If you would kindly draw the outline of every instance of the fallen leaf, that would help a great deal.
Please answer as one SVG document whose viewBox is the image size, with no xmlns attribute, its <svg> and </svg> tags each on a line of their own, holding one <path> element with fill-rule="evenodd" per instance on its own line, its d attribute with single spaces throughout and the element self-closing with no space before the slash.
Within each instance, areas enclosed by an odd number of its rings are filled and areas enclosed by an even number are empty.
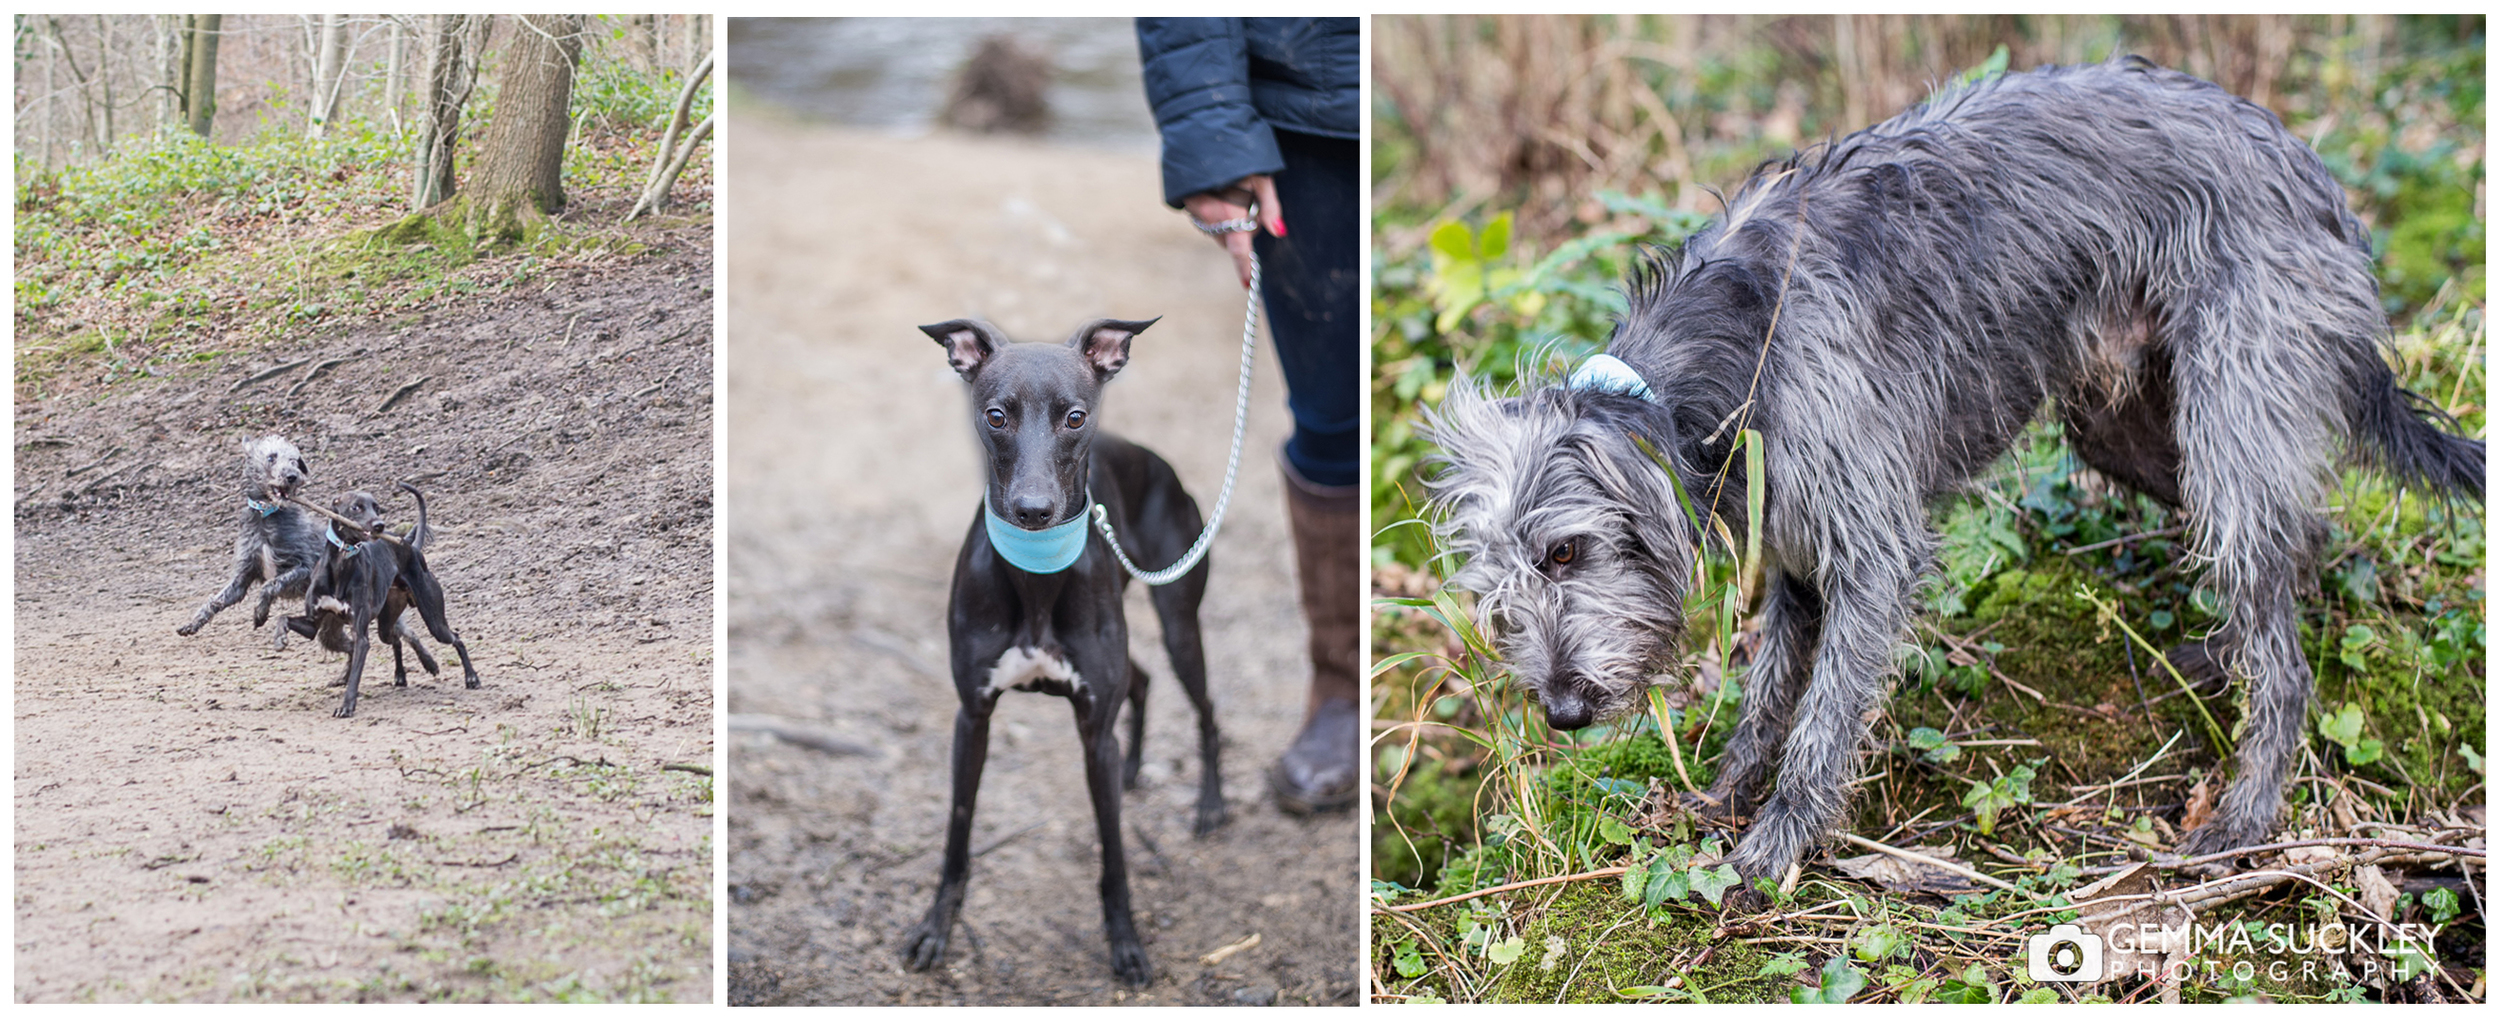
<svg viewBox="0 0 2500 1018">
<path fill-rule="evenodd" d="M 2394 904 L 2398 894 L 2397 890 L 2377 864 L 2355 868 L 2353 875 L 2360 903 L 2369 911 L 2382 919 L 2392 919 Z"/>
<path fill-rule="evenodd" d="M 1929 893 L 1948 895 L 1971 892 L 1976 887 L 1967 877 L 1950 871 L 1885 854 L 1871 854 L 1837 860 L 1834 866 L 1849 876 L 1874 882 L 1896 893 Z M 1908 851 L 1933 858 L 1953 860 L 1957 851 L 1952 845 L 1910 847 Z"/>
</svg>

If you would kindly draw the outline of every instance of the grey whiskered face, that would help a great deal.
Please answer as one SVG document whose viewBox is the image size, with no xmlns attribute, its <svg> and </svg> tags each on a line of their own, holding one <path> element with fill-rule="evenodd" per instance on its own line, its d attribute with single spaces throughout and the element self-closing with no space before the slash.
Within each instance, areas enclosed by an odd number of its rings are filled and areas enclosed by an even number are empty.
<svg viewBox="0 0 2500 1018">
<path fill-rule="evenodd" d="M 273 434 L 246 442 L 244 450 L 244 477 L 247 497 L 282 499 L 292 495 L 309 476 L 309 470 L 298 448 L 285 438 Z"/>
<path fill-rule="evenodd" d="M 1665 472 L 1634 437 L 1663 450 L 1663 415 L 1633 396 L 1565 390 L 1550 380 L 1529 383 L 1526 395 L 1497 398 L 1471 377 L 1460 375 L 1441 404 L 1425 414 L 1425 435 L 1441 449 L 1430 481 L 1437 541 L 1461 561 L 1452 585 L 1476 594 L 1479 616 L 1520 685 L 1543 705 L 1552 728 L 1575 729 L 1637 710 L 1646 688 L 1676 663 L 1696 545 Z"/>
</svg>

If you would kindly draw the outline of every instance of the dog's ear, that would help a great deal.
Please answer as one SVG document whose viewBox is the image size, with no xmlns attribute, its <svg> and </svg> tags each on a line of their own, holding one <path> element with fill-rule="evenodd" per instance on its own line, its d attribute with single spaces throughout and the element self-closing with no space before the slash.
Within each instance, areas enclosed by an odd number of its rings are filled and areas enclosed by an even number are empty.
<svg viewBox="0 0 2500 1018">
<path fill-rule="evenodd" d="M 1068 341 L 1067 345 L 1081 354 L 1094 369 L 1099 380 L 1107 380 L 1118 373 L 1128 361 L 1131 339 L 1160 320 L 1159 316 L 1153 320 L 1133 321 L 1098 319 L 1081 326 Z"/>
<path fill-rule="evenodd" d="M 1011 341 L 992 324 L 976 319 L 958 319 L 919 328 L 947 350 L 949 362 L 960 376 L 969 382 L 982 365 Z"/>
</svg>

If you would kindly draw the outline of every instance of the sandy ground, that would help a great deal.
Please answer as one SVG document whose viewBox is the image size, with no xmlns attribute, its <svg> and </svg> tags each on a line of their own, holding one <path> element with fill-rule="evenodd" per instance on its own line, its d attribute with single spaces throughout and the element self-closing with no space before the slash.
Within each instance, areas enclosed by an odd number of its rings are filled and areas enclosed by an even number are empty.
<svg viewBox="0 0 2500 1018">
<path fill-rule="evenodd" d="M 17 407 L 15 760 L 17 1001 L 709 999 L 711 991 L 711 225 L 700 221 L 665 233 L 654 253 L 549 270 L 519 286 L 401 321 L 278 343 L 202 368 L 106 387 L 64 378 L 54 398 Z M 413 504 L 388 482 L 420 476 L 437 537 L 428 557 L 449 592 L 449 619 L 476 656 L 484 688 L 462 689 L 453 655 L 441 646 L 446 674 L 392 688 L 389 653 L 377 645 L 354 719 L 334 719 L 344 659 L 298 639 L 275 651 L 245 601 L 187 640 L 173 633 L 230 575 L 240 442 L 268 431 L 291 436 L 312 466 L 307 492 L 322 501 L 350 487 L 388 494 L 393 521 L 413 522 Z M 287 396 L 308 368 L 237 390 L 238 381 L 278 363 L 366 351 Z M 374 413 L 381 395 L 418 376 L 431 379 L 390 411 Z"/>
<path fill-rule="evenodd" d="M 1169 458 L 1203 506 L 1222 482 L 1243 299 L 1222 254 L 1161 205 L 1153 158 L 949 135 L 914 139 L 785 123 L 742 111 L 731 139 L 730 258 L 730 711 L 811 725 L 868 752 L 834 756 L 754 733 L 731 736 L 729 991 L 732 1004 L 1353 1003 L 1357 974 L 1358 828 L 1351 813 L 1303 821 L 1274 808 L 1262 772 L 1298 729 L 1308 672 L 1281 492 L 1272 456 L 1288 427 L 1272 352 L 1264 343 L 1239 491 L 1212 554 L 1215 573 L 1202 614 L 1233 822 L 1202 841 L 1188 833 L 1196 779 L 1194 722 L 1165 659 L 1140 587 L 1128 596 L 1134 655 L 1154 674 L 1144 780 L 1123 801 L 1138 920 L 1157 977 L 1144 990 L 1121 990 L 1110 974 L 1096 889 L 1099 855 L 1069 708 L 1054 697 L 1016 693 L 1000 703 L 976 824 L 970 892 L 941 970 L 906 972 L 897 952 L 934 893 L 944 835 L 953 713 L 943 615 L 950 569 L 982 484 L 963 387 L 917 324 L 977 314 L 1026 339 L 1059 339 L 1088 317 L 1165 318 L 1135 342 L 1131 364 L 1109 387 L 1101 420 Z M 1209 966 L 1199 956 L 1255 935 L 1258 944 Z"/>
</svg>

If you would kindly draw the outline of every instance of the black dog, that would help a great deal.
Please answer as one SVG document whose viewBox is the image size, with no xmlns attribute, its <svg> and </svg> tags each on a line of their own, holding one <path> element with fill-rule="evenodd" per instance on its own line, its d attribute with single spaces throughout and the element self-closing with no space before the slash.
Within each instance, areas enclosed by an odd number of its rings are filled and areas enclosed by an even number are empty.
<svg viewBox="0 0 2500 1018">
<path fill-rule="evenodd" d="M 986 755 L 989 719 L 998 696 L 1012 688 L 1067 697 L 1074 708 L 1104 858 L 1100 888 L 1114 971 L 1125 982 L 1143 984 L 1151 969 L 1132 922 L 1119 818 L 1121 789 L 1135 780 L 1141 758 L 1147 674 L 1130 657 L 1121 597 L 1130 578 L 1091 524 L 1091 506 L 1103 505 L 1132 560 L 1146 567 L 1178 561 L 1202 528 L 1201 514 L 1170 466 L 1151 451 L 1099 431 L 1093 420 L 1102 385 L 1126 364 L 1132 338 L 1153 323 L 1103 319 L 1085 324 L 1063 344 L 1015 343 L 988 323 L 963 319 L 921 328 L 947 349 L 951 364 L 968 383 L 990 470 L 984 502 L 957 557 L 947 624 L 953 675 L 961 701 L 953 742 L 953 801 L 941 878 L 933 907 L 908 936 L 904 954 L 912 969 L 924 969 L 941 959 L 968 880 L 973 811 Z M 1198 616 L 1209 567 L 1202 561 L 1176 580 L 1150 591 L 1172 665 L 1198 713 L 1202 768 L 1195 832 L 1208 834 L 1226 819 L 1218 762 L 1219 737 L 1206 690 Z M 1130 742 L 1124 767 L 1113 728 L 1123 700 L 1130 706 Z"/>
<path fill-rule="evenodd" d="M 328 530 L 330 547 L 317 568 L 305 596 L 307 614 L 286 619 L 290 631 L 317 638 L 325 648 L 348 653 L 343 704 L 333 713 L 342 718 L 354 715 L 373 624 L 377 623 L 394 651 L 395 685 L 406 686 L 407 671 L 401 653 L 401 615 L 413 603 L 433 637 L 451 646 L 459 655 L 467 688 L 478 688 L 481 682 L 464 643 L 447 622 L 443 589 L 424 558 L 423 547 L 431 540 L 424 497 L 415 487 L 402 482 L 399 486 L 417 498 L 418 523 L 404 540 L 388 534 L 377 499 L 363 492 L 349 492 L 334 503 L 333 512 L 357 524 L 343 538 L 335 525 Z M 440 674 L 436 663 L 412 637 L 420 662 L 429 674 Z"/>
</svg>

